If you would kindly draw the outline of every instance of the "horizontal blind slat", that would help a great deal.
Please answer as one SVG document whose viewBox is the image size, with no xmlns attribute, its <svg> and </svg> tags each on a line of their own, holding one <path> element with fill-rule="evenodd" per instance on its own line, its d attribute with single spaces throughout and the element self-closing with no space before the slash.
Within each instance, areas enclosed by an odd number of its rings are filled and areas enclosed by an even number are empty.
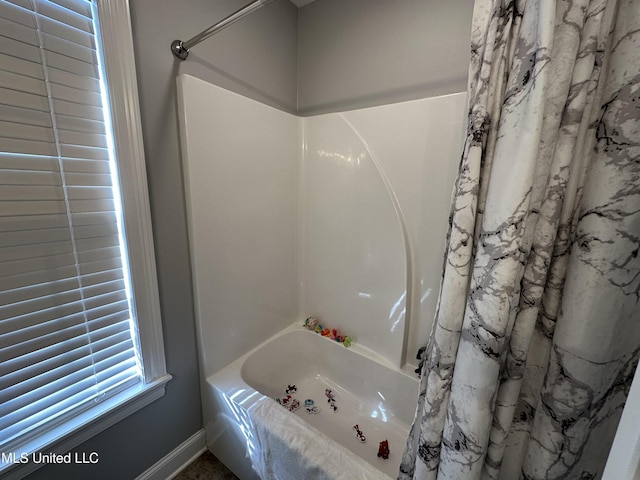
<svg viewBox="0 0 640 480">
<path fill-rule="evenodd" d="M 91 248 L 94 245 L 86 245 L 90 248 L 82 249 L 78 249 L 77 252 L 78 262 L 82 264 L 91 262 L 108 260 L 111 259 L 119 259 L 121 258 L 119 245 L 115 245 L 110 247 L 98 248 Z"/>
<path fill-rule="evenodd" d="M 29 376 L 21 380 L 11 375 L 4 376 L 0 384 L 0 405 L 4 404 L 4 408 L 11 410 L 22 408 L 38 397 L 43 397 L 56 389 L 64 388 L 74 382 L 72 375 L 82 378 L 87 376 L 87 372 L 96 376 L 97 383 L 107 381 L 109 377 L 117 376 L 135 365 L 135 352 L 130 336 L 125 331 L 112 339 L 110 343 L 99 348 L 97 352 L 92 348 L 85 346 L 65 353 L 64 358 L 56 358 L 48 362 L 46 368 L 29 372 Z"/>
<path fill-rule="evenodd" d="M 37 4 L 37 8 L 38 14 L 44 16 L 88 33 L 93 33 L 93 27 L 91 19 L 83 15 L 76 14 L 76 13 L 64 8 L 61 8 L 52 3 L 39 1 Z"/>
<path fill-rule="evenodd" d="M 50 310 L 54 310 L 56 314 L 54 318 L 58 318 L 61 306 L 67 304 L 81 301 L 81 296 L 78 288 L 74 288 L 66 291 L 59 292 L 42 297 L 32 297 L 25 301 L 19 298 L 10 304 L 6 304 L 0 307 L 0 321 L 19 318 L 20 328 L 26 328 L 41 321 L 41 319 L 36 319 L 36 315 L 39 315 Z M 12 328 L 9 321 L 0 323 L 0 334 L 6 333 Z M 31 316 L 34 320 L 31 321 L 27 319 L 27 315 Z"/>
<path fill-rule="evenodd" d="M 70 341 L 91 332 L 90 341 L 97 341 L 116 332 L 122 331 L 122 321 L 128 321 L 128 304 L 125 298 L 118 301 L 118 294 L 107 299 L 113 303 L 90 307 L 84 312 L 82 300 L 38 312 L 24 317 L 24 328 L 15 329 L 15 324 L 20 323 L 20 319 L 2 321 L 8 331 L 0 336 L 7 347 L 0 348 L 0 358 L 6 361 L 19 356 L 16 352 L 26 355 L 49 347 L 63 341 Z"/>
<path fill-rule="evenodd" d="M 5 0 L 7 3 L 22 7 L 28 10 L 33 11 L 33 7 L 31 1 L 29 0 Z"/>
<path fill-rule="evenodd" d="M 67 410 L 92 399 L 97 395 L 97 388 L 95 383 L 95 379 L 91 376 L 79 380 L 63 389 L 57 391 L 48 396 L 28 405 L 22 409 L 16 410 L 4 417 L 3 421 L 0 425 L 5 426 L 0 432 L 3 437 L 10 437 L 23 431 L 25 427 L 29 427 L 45 419 L 49 419 L 53 415 L 57 415 Z M 0 405 L 0 413 L 4 410 Z"/>
<path fill-rule="evenodd" d="M 127 316 L 121 313 L 117 315 L 112 315 L 110 319 L 111 323 L 99 329 L 101 334 L 99 338 L 94 334 L 94 339 L 80 331 L 88 326 L 95 325 L 98 321 L 89 322 L 86 326 L 81 322 L 66 329 L 69 339 L 59 348 L 51 341 L 59 337 L 59 333 L 53 332 L 48 337 L 49 342 L 45 343 L 36 339 L 29 344 L 30 351 L 23 354 L 11 357 L 5 352 L 1 352 L 7 359 L 3 368 L 4 373 L 8 375 L 13 384 L 22 382 L 34 376 L 48 371 L 52 365 L 58 364 L 68 355 L 91 344 L 91 351 L 108 348 L 112 345 L 123 342 L 126 336 L 130 341 L 129 322 Z"/>
<path fill-rule="evenodd" d="M 20 125 L 33 125 L 52 129 L 52 124 L 50 112 L 44 112 L 36 110 L 5 105 L 0 105 L 0 120 L 2 123 L 9 122 Z"/>
<path fill-rule="evenodd" d="M 40 63 L 40 54 L 38 46 L 24 42 L 0 35 L 0 50 L 6 53 L 10 52 L 14 56 L 36 63 Z"/>
<path fill-rule="evenodd" d="M 87 378 L 93 375 L 93 364 L 91 356 L 91 349 L 87 345 L 82 352 L 76 359 L 70 351 L 66 353 L 67 361 L 57 368 L 44 371 L 15 384 L 6 386 L 0 393 L 0 405 L 10 411 L 20 409 L 33 402 L 41 399 L 51 392 L 54 386 L 58 389 L 63 388 L 75 383 L 74 374 L 76 379 L 80 376 Z"/>
<path fill-rule="evenodd" d="M 27 10 L 13 5 L 9 2 L 2 2 L 0 5 L 0 17 L 5 18 L 17 23 L 34 28 L 36 27 L 34 12 Z M 23 0 L 21 3 L 28 5 L 29 0 Z"/>
<path fill-rule="evenodd" d="M 112 186 L 112 178 L 110 174 L 96 174 L 80 172 L 65 172 L 65 178 L 67 185 L 72 186 Z M 95 161 L 100 161 L 104 159 L 98 159 Z"/>
<path fill-rule="evenodd" d="M 49 0 L 49 1 L 65 8 L 70 11 L 80 15 L 88 18 L 92 18 L 91 4 L 87 1 L 67 0 Z"/>
<path fill-rule="evenodd" d="M 12 308 L 12 304 L 25 303 L 45 297 L 51 297 L 67 291 L 77 289 L 79 286 L 78 278 L 74 277 L 52 282 L 31 285 L 27 288 L 12 290 L 0 291 L 0 305 L 4 305 L 8 308 Z M 114 281 L 116 279 L 106 279 L 105 282 Z"/>
<path fill-rule="evenodd" d="M 61 178 L 59 173 L 54 171 L 48 172 L 42 172 L 19 170 L 3 170 L 0 179 L 0 184 L 5 185 L 61 185 Z"/>
<path fill-rule="evenodd" d="M 85 91 L 100 94 L 100 84 L 98 79 L 84 76 L 50 67 L 48 67 L 48 80 L 54 85 L 61 85 L 76 89 L 71 91 Z M 102 107 L 101 103 L 97 106 Z M 75 103 L 80 103 L 76 101 Z"/>
<path fill-rule="evenodd" d="M 104 283 L 118 280 L 123 280 L 124 276 L 122 269 L 112 269 L 114 270 L 103 271 L 92 274 L 82 276 L 82 283 L 85 289 L 86 288 Z"/>
<path fill-rule="evenodd" d="M 58 115 L 64 115 L 72 117 L 84 118 L 93 120 L 102 121 L 104 120 L 104 115 L 102 108 L 90 105 L 84 105 L 63 100 L 57 99 L 53 99 L 53 108 L 57 116 Z"/>
<path fill-rule="evenodd" d="M 61 155 L 66 157 L 84 159 L 105 160 L 109 159 L 108 149 L 95 147 L 74 145 L 68 145 L 62 144 L 60 147 L 60 151 Z"/>
<path fill-rule="evenodd" d="M 119 237 L 116 235 L 111 235 L 109 236 L 105 236 L 82 239 L 78 239 L 76 243 L 80 258 L 84 259 L 85 252 L 91 252 L 95 250 L 103 249 L 113 247 L 120 249 Z"/>
<path fill-rule="evenodd" d="M 87 63 L 91 65 L 95 65 L 97 58 L 95 50 L 93 48 L 87 47 L 57 36 L 44 32 L 42 35 L 43 46 L 46 51 L 58 53 L 76 60 Z"/>
<path fill-rule="evenodd" d="M 85 200 L 73 200 L 69 202 L 70 209 L 72 213 L 101 212 L 115 212 L 115 206 L 112 198 L 106 198 L 108 199 Z"/>
<path fill-rule="evenodd" d="M 44 80 L 40 78 L 25 75 L 25 74 L 0 70 L 0 87 L 9 90 L 8 95 L 15 95 L 15 92 L 27 93 L 44 97 L 47 98 L 47 92 Z M 2 46 L 2 37 L 0 37 L 0 49 Z"/>
<path fill-rule="evenodd" d="M 3 375 L 0 379 L 0 391 L 24 384 L 28 383 L 28 380 L 39 376 L 43 379 L 48 372 L 58 370 L 66 364 L 77 360 L 81 358 L 87 358 L 88 343 L 67 351 L 63 353 L 46 358 L 39 362 L 34 362 L 24 365 L 19 369 L 15 369 L 10 372 Z"/>
<path fill-rule="evenodd" d="M 41 31 L 85 47 L 95 49 L 95 43 L 92 35 L 86 32 L 69 26 L 65 24 L 46 17 L 39 17 Z"/>
<path fill-rule="evenodd" d="M 12 330 L 11 322 L 1 320 L 7 320 L 19 317 L 21 328 L 25 328 L 49 320 L 60 317 L 60 315 L 45 317 L 44 314 L 51 309 L 59 309 L 64 305 L 81 301 L 82 297 L 77 279 L 73 278 L 46 284 L 37 285 L 24 289 L 2 292 L 0 300 L 0 334 L 6 333 Z M 125 284 L 122 276 L 116 275 L 109 275 L 82 287 L 82 293 L 85 298 L 89 299 L 117 291 L 125 291 Z M 25 316 L 30 314 L 31 318 Z"/>
<path fill-rule="evenodd" d="M 30 78 L 32 78 L 44 81 L 44 71 L 42 65 L 17 57 L 4 53 L 0 53 L 0 69 L 4 71 Z"/>
<path fill-rule="evenodd" d="M 30 172 L 39 171 L 58 171 L 58 159 L 54 157 L 33 156 L 17 155 L 4 154 L 0 156 L 0 175 L 5 175 L 1 170 L 29 170 Z"/>
<path fill-rule="evenodd" d="M 0 138 L 0 151 L 11 153 L 38 155 L 43 155 L 48 156 L 57 154 L 56 153 L 55 143 L 41 142 L 37 141 L 7 138 Z"/>
<path fill-rule="evenodd" d="M 3 185 L 0 189 L 0 201 L 4 201 L 15 200 L 19 201 L 26 200 L 43 201 L 52 200 L 57 201 L 65 198 L 63 189 L 57 186 L 45 186 L 39 185 L 35 186 L 15 185 Z"/>
<path fill-rule="evenodd" d="M 30 345 L 32 347 L 29 351 L 21 352 L 16 349 L 12 355 L 1 350 L 0 352 L 6 359 L 3 364 L 3 368 L 6 373 L 20 372 L 39 364 L 43 364 L 57 357 L 66 355 L 66 353 L 82 347 L 88 344 L 88 338 L 85 332 L 81 332 L 80 329 L 87 330 L 82 323 L 83 319 L 79 319 L 76 325 L 72 325 L 68 330 L 76 334 L 69 336 L 67 340 L 62 344 L 55 343 L 56 338 L 54 334 L 48 338 L 48 342 L 35 343 Z"/>
<path fill-rule="evenodd" d="M 99 108 L 101 107 L 101 94 L 98 92 L 86 90 L 64 85 L 52 83 L 50 86 L 52 98 L 75 103 L 83 105 L 87 105 Z M 79 76 L 71 74 L 67 72 L 63 72 L 61 73 L 78 78 Z"/>
<path fill-rule="evenodd" d="M 5 334 L 1 337 L 8 346 L 0 349 L 0 361 L 7 364 L 2 368 L 10 368 L 10 361 L 20 358 L 27 358 L 37 352 L 45 352 L 50 350 L 54 353 L 67 349 L 67 350 L 88 342 L 86 331 L 84 315 L 79 308 L 78 313 L 58 318 L 48 322 Z"/>
<path fill-rule="evenodd" d="M 122 263 L 121 265 L 120 259 L 110 259 L 106 260 L 91 262 L 86 262 L 79 265 L 79 268 L 81 275 L 89 275 L 109 271 L 116 269 L 122 268 Z"/>
<path fill-rule="evenodd" d="M 38 40 L 36 32 L 32 27 L 24 25 L 8 19 L 0 17 L 0 35 L 8 38 L 17 41 L 36 46 L 38 45 Z"/>
<path fill-rule="evenodd" d="M 75 173 L 94 174 L 92 175 L 100 174 L 110 178 L 111 176 L 111 168 L 108 161 L 80 159 L 74 159 L 62 158 L 64 172 L 68 174 Z M 75 185 L 81 185 L 76 180 Z M 101 182 L 102 185 L 105 182 Z M 88 176 L 87 178 L 92 178 Z"/>
<path fill-rule="evenodd" d="M 14 89 L 10 89 L 3 86 L 0 78 L 0 104 L 20 107 L 35 110 L 49 112 L 49 103 L 48 98 L 44 95 L 31 92 L 22 92 Z M 4 76 L 0 71 L 0 77 Z"/>
<path fill-rule="evenodd" d="M 64 201 L 52 201 L 4 201 L 0 202 L 0 218 L 3 216 L 33 215 L 56 214 L 60 214 L 66 212 L 66 206 Z"/>
<path fill-rule="evenodd" d="M 99 72 L 96 65 L 72 58 L 62 54 L 52 51 L 45 50 L 44 53 L 46 60 L 47 67 L 54 68 L 70 73 L 97 79 L 99 78 Z"/>
<path fill-rule="evenodd" d="M 101 148 L 106 149 L 108 145 L 107 142 L 106 135 L 80 132 L 70 130 L 58 129 L 59 140 L 63 147 L 69 146 L 73 146 L 77 148 L 87 147 L 92 148 Z"/>
<path fill-rule="evenodd" d="M 66 253 L 73 253 L 73 245 L 69 242 L 63 241 L 53 242 L 49 241 L 46 243 L 38 243 L 30 245 L 19 245 L 10 247 L 0 248 L 0 269 L 3 262 L 40 258 L 42 258 L 47 261 L 46 257 L 54 255 L 58 255 Z M 3 304 L 0 304 L 1 309 Z"/>
<path fill-rule="evenodd" d="M 24 434 L 32 435 L 85 409 L 126 387 L 142 381 L 132 329 L 132 321 L 121 247 L 103 107 L 91 3 L 84 0 L 0 0 L 0 447 Z"/>
<path fill-rule="evenodd" d="M 55 143 L 55 137 L 52 128 L 48 128 L 34 125 L 22 124 L 17 124 L 13 122 L 0 121 L 0 147 L 5 139 L 15 139 L 32 140 L 38 142 L 44 142 Z"/>
<path fill-rule="evenodd" d="M 43 283 L 65 279 L 75 276 L 76 271 L 74 267 L 67 267 L 55 269 L 51 269 L 20 275 L 16 275 L 8 277 L 0 278 L 0 290 L 9 290 L 26 287 L 30 285 Z"/>
<path fill-rule="evenodd" d="M 5 232 L 0 231 L 0 248 L 18 246 L 29 246 L 45 244 L 49 242 L 55 243 L 61 241 L 66 241 L 71 239 L 71 234 L 66 221 L 68 217 L 60 215 L 52 215 L 48 216 L 34 216 L 31 222 L 29 217 L 25 217 L 25 222 L 20 222 L 14 217 L 4 217 L 0 223 L 4 228 Z M 25 228 L 21 230 L 16 226 L 24 226 Z"/>
<path fill-rule="evenodd" d="M 0 271 L 0 278 L 47 270 L 63 268 L 69 265 L 75 265 L 76 261 L 73 252 L 55 255 L 48 257 L 40 257 L 18 260 L 7 261 L 2 263 Z"/>
</svg>

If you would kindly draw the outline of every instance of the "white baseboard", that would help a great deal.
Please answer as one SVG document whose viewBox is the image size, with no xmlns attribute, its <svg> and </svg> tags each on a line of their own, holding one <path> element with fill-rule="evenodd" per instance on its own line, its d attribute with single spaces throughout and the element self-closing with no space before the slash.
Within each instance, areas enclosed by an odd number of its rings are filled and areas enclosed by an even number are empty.
<svg viewBox="0 0 640 480">
<path fill-rule="evenodd" d="M 202 453 L 206 451 L 205 433 L 204 429 L 201 429 L 165 456 L 136 478 L 136 480 L 171 480 Z"/>
</svg>

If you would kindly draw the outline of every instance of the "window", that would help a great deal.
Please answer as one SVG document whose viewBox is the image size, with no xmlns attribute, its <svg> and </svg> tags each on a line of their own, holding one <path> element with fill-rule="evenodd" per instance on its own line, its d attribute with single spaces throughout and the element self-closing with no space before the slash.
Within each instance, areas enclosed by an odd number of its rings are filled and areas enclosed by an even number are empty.
<svg viewBox="0 0 640 480">
<path fill-rule="evenodd" d="M 19 478 L 38 466 L 20 463 L 20 454 L 43 450 L 62 453 L 165 393 L 164 384 L 170 379 L 165 368 L 140 123 L 127 0 L 0 0 L 0 451 L 4 453 L 0 473 Z"/>
</svg>

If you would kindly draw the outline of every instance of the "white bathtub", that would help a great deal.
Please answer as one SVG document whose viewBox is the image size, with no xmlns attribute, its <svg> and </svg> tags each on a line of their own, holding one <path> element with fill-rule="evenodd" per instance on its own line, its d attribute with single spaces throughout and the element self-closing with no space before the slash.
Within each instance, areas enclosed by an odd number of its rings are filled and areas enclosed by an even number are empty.
<svg viewBox="0 0 640 480">
<path fill-rule="evenodd" d="M 354 342 L 349 348 L 314 333 L 297 324 L 286 329 L 206 380 L 204 390 L 207 443 L 210 450 L 243 480 L 258 478 L 251 468 L 250 449 L 258 448 L 255 436 L 255 421 L 250 413 L 273 405 L 277 407 L 278 427 L 285 422 L 293 431 L 297 428 L 312 435 L 311 444 L 318 440 L 318 453 L 337 448 L 352 458 L 346 460 L 352 466 L 361 463 L 363 471 L 372 466 L 392 478 L 396 477 L 406 437 L 415 411 L 418 382 L 415 376 L 388 366 L 372 352 Z M 296 385 L 297 391 L 291 394 L 302 406 L 292 414 L 271 399 L 286 397 L 287 385 Z M 377 457 L 379 442 L 386 439 L 389 443 L 390 454 L 388 460 Z M 316 414 L 305 412 L 305 399 L 313 399 L 320 412 Z M 332 411 L 325 392 L 329 388 L 335 397 L 336 412 Z M 367 441 L 362 444 L 353 428 L 357 424 Z M 335 462 L 328 454 L 327 462 Z"/>
</svg>

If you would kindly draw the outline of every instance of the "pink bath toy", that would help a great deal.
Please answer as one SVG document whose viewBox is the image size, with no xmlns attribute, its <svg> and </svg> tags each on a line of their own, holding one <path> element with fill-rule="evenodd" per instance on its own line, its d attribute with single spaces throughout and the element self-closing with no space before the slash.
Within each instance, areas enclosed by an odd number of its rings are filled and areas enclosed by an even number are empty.
<svg viewBox="0 0 640 480">
<path fill-rule="evenodd" d="M 293 412 L 300 408 L 300 403 L 297 399 L 293 399 L 291 403 L 288 408 L 290 412 Z"/>
</svg>

